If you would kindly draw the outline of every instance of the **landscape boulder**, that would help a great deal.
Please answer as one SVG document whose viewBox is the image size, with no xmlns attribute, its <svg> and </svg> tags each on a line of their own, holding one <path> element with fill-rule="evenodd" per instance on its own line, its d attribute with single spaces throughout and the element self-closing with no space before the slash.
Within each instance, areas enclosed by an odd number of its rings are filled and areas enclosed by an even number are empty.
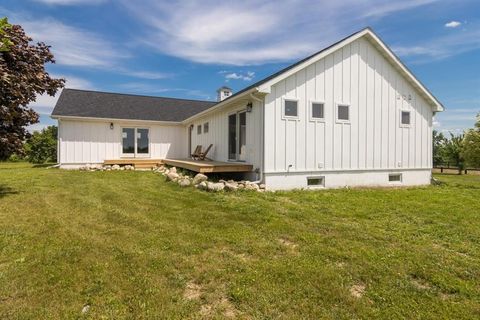
<svg viewBox="0 0 480 320">
<path fill-rule="evenodd" d="M 178 180 L 178 184 L 182 187 L 186 187 L 190 186 L 191 182 L 190 183 L 190 179 L 186 178 L 182 178 Z"/>
<path fill-rule="evenodd" d="M 227 191 L 237 191 L 238 188 L 238 184 L 236 183 L 232 183 L 226 182 L 224 185 L 224 189 Z"/>
<path fill-rule="evenodd" d="M 170 173 L 166 174 L 166 181 L 174 181 L 178 179 L 179 177 L 179 175 L 175 172 L 168 172 Z"/>
<path fill-rule="evenodd" d="M 260 189 L 258 185 L 254 183 L 249 183 L 245 185 L 245 189 L 248 190 L 253 190 L 258 191 Z"/>
<path fill-rule="evenodd" d="M 207 190 L 213 192 L 215 192 L 222 191 L 225 187 L 224 183 L 219 183 L 221 182 L 215 183 L 211 182 L 207 182 Z"/>
<path fill-rule="evenodd" d="M 114 164 L 112 167 L 112 170 L 120 170 L 120 166 L 118 164 Z"/>
<path fill-rule="evenodd" d="M 208 177 L 206 175 L 199 173 L 198 174 L 197 173 L 193 179 L 193 185 L 197 185 L 200 184 L 200 183 L 208 180 Z"/>
<path fill-rule="evenodd" d="M 207 190 L 207 183 L 208 182 L 204 181 L 202 182 L 197 185 L 195 185 L 195 187 L 201 190 Z"/>
</svg>

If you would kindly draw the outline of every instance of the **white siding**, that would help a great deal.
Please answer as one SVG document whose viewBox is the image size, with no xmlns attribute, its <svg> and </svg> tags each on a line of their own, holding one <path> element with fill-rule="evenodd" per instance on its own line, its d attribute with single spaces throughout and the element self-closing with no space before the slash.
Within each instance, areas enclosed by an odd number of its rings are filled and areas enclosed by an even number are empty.
<svg viewBox="0 0 480 320">
<path fill-rule="evenodd" d="M 327 171 L 417 169 L 431 167 L 431 131 L 432 111 L 429 105 L 405 79 L 380 53 L 368 40 L 361 38 L 272 86 L 271 91 L 265 98 L 265 173 L 294 172 L 316 172 Z M 286 120 L 282 116 L 282 101 L 286 97 L 299 99 L 299 118 Z M 325 102 L 325 122 L 309 121 L 309 105 L 312 100 Z M 350 104 L 350 123 L 340 123 L 336 121 L 336 107 L 338 103 Z M 400 110 L 407 110 L 411 112 L 411 128 L 400 127 Z"/>
<path fill-rule="evenodd" d="M 74 164 L 101 163 L 105 160 L 112 159 L 118 159 L 122 158 L 121 151 L 122 144 L 121 127 L 130 127 L 149 128 L 150 148 L 150 158 L 159 159 L 168 158 L 181 158 L 186 156 L 185 133 L 184 127 L 179 125 L 171 125 L 146 124 L 123 122 L 114 122 L 114 128 L 110 130 L 110 121 L 106 122 L 95 121 L 59 120 L 59 128 L 60 164 Z"/>
<path fill-rule="evenodd" d="M 209 153 L 208 157 L 214 160 L 221 161 L 228 161 L 228 115 L 238 111 L 245 110 L 248 100 L 243 102 L 230 106 L 225 109 L 219 110 L 188 124 L 185 132 L 188 132 L 188 127 L 193 124 L 192 138 L 191 147 L 193 151 L 197 145 L 202 145 L 203 149 L 207 148 L 211 143 L 213 146 Z M 253 100 L 253 107 L 251 112 L 246 113 L 246 162 L 253 165 L 254 168 L 261 168 L 262 154 L 263 156 L 261 143 L 262 141 L 261 125 L 262 121 L 262 104 Z M 209 133 L 204 133 L 203 124 L 209 122 Z M 197 135 L 197 126 L 202 125 L 202 133 Z M 188 135 L 186 139 L 188 144 Z"/>
</svg>

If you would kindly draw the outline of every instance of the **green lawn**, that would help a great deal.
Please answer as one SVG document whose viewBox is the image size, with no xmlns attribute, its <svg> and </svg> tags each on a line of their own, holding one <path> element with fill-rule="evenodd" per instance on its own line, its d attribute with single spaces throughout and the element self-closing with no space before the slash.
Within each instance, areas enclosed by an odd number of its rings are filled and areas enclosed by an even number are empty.
<svg viewBox="0 0 480 320">
<path fill-rule="evenodd" d="M 105 319 L 196 318 L 281 319 L 447 319 L 471 319 L 480 317 L 480 176 L 437 175 L 444 185 L 401 189 L 356 189 L 265 193 L 247 192 L 214 194 L 179 187 L 150 172 L 83 172 L 31 167 L 26 164 L 2 163 L 0 167 L 0 319 L 76 318 Z"/>
</svg>

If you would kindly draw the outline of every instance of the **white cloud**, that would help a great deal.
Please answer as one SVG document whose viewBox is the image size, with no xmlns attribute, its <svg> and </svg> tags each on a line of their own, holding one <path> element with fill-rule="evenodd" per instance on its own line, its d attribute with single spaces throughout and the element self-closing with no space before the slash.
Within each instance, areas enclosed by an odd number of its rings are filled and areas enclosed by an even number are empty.
<svg viewBox="0 0 480 320">
<path fill-rule="evenodd" d="M 0 7 L 0 14 L 4 14 L 10 17 L 10 22 L 16 24 L 20 24 L 26 32 L 35 41 L 43 42 L 50 46 L 53 54 L 58 65 L 73 67 L 92 68 L 105 70 L 109 72 L 117 73 L 137 78 L 154 80 L 167 78 L 172 76 L 171 74 L 159 72 L 136 70 L 131 70 L 122 66 L 125 64 L 126 59 L 132 57 L 130 53 L 120 45 L 115 44 L 94 32 L 70 26 L 52 18 L 48 18 L 36 19 L 28 15 L 15 13 Z"/>
<path fill-rule="evenodd" d="M 436 114 L 433 124 L 435 128 L 442 132 L 450 132 L 460 133 L 469 128 L 473 128 L 476 118 L 477 113 L 479 110 L 475 108 L 448 108 L 446 111 Z"/>
<path fill-rule="evenodd" d="M 126 70 L 121 72 L 122 73 L 129 76 L 143 79 L 154 80 L 169 78 L 173 76 L 172 74 L 158 72 L 144 71 L 132 71 Z"/>
<path fill-rule="evenodd" d="M 78 5 L 83 4 L 81 5 L 90 4 L 88 5 L 94 4 L 98 4 L 103 3 L 107 0 L 34 0 L 32 1 L 43 3 L 49 5 L 66 5 L 64 6 L 71 5 Z"/>
<path fill-rule="evenodd" d="M 471 24 L 469 30 L 464 30 L 461 32 L 453 34 L 449 34 L 426 41 L 419 42 L 410 46 L 394 46 L 393 49 L 398 55 L 402 56 L 413 57 L 415 62 L 420 63 L 425 62 L 429 62 L 433 60 L 439 60 L 467 52 L 480 49 L 480 27 Z"/>
<path fill-rule="evenodd" d="M 329 0 L 314 2 L 307 0 L 284 1 L 280 6 L 277 1 L 269 0 L 260 2 L 251 0 L 234 2 L 228 1 L 221 2 L 212 0 L 197 1 L 191 0 L 176 2 L 161 2 L 154 0 L 144 0 L 141 5 L 128 0 L 121 0 L 127 9 L 148 27 L 146 33 L 138 37 L 145 43 L 163 53 L 201 63 L 244 65 L 284 61 L 299 58 L 314 52 L 346 35 L 367 25 L 369 20 L 385 16 L 401 10 L 406 10 L 433 3 L 438 0 L 406 0 L 392 5 L 390 0 L 347 0 L 343 1 Z M 308 7 L 308 14 L 304 13 Z"/>
<path fill-rule="evenodd" d="M 35 132 L 36 131 L 41 131 L 41 130 L 46 128 L 52 124 L 38 123 L 37 123 L 32 125 L 31 125 L 27 127 L 27 130 L 31 133 Z"/>
<path fill-rule="evenodd" d="M 455 28 L 459 27 L 462 23 L 457 21 L 451 21 L 447 23 L 446 22 L 445 27 L 450 28 Z"/>
<path fill-rule="evenodd" d="M 36 41 L 41 41 L 51 46 L 52 51 L 58 64 L 70 66 L 95 67 L 111 67 L 122 58 L 129 57 L 127 54 L 107 40 L 92 32 L 70 26 L 51 18 L 43 19 L 31 19 L 19 22 L 30 36 Z M 14 24 L 18 21 L 12 21 Z"/>
<path fill-rule="evenodd" d="M 123 93 L 125 91 L 136 94 L 145 94 L 149 95 L 156 94 L 165 96 L 166 93 L 182 93 L 182 95 L 186 95 L 192 97 L 196 99 L 208 100 L 212 100 L 212 96 L 209 94 L 207 94 L 200 90 L 191 89 L 183 88 L 171 88 L 161 87 L 157 85 L 151 83 L 137 82 L 131 82 L 127 83 L 124 83 L 118 86 Z"/>
<path fill-rule="evenodd" d="M 249 81 L 253 80 L 254 76 L 255 76 L 255 72 L 251 71 L 249 71 L 245 73 L 240 73 L 234 72 L 230 73 L 226 73 L 220 72 L 223 73 L 225 78 L 227 81 L 232 80 L 240 80 Z"/>
</svg>

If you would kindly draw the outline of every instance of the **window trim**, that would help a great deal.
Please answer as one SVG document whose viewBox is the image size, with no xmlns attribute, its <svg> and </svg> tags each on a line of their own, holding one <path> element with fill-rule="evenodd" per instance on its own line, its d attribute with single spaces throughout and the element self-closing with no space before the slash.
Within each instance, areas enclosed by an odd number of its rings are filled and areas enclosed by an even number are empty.
<svg viewBox="0 0 480 320">
<path fill-rule="evenodd" d="M 412 114 L 411 110 L 401 109 L 399 111 L 399 126 L 402 128 L 408 128 L 412 127 Z M 403 112 L 408 112 L 409 114 L 409 120 L 410 120 L 409 124 L 403 124 L 402 121 Z"/>
<path fill-rule="evenodd" d="M 306 177 L 307 183 L 307 188 L 312 189 L 325 188 L 325 176 L 308 176 Z M 317 185 L 309 185 L 309 180 L 312 179 L 320 179 L 321 181 L 321 183 Z"/>
<path fill-rule="evenodd" d="M 398 173 L 392 172 L 388 174 L 388 182 L 391 184 L 402 184 L 403 182 L 403 175 L 402 173 Z M 392 181 L 389 179 L 393 176 L 399 176 L 399 180 L 397 181 Z"/>
<path fill-rule="evenodd" d="M 205 134 L 209 133 L 209 122 L 207 121 L 208 122 L 204 122 L 203 125 L 203 133 Z"/>
<path fill-rule="evenodd" d="M 340 102 L 335 104 L 335 115 L 336 123 L 343 123 L 350 124 L 351 122 L 351 104 L 347 103 L 340 103 Z M 340 106 L 344 106 L 348 107 L 348 119 L 349 120 L 339 119 L 339 108 Z"/>
<path fill-rule="evenodd" d="M 197 135 L 201 135 L 202 133 L 202 124 L 198 124 L 200 125 L 197 125 Z"/>
<path fill-rule="evenodd" d="M 299 100 L 298 98 L 292 97 L 283 97 L 282 100 L 282 119 L 285 120 L 294 120 L 299 121 L 300 119 L 300 111 L 299 104 L 300 106 Z M 295 116 L 291 116 L 285 115 L 285 107 L 286 101 L 295 101 L 297 104 L 297 115 Z"/>
<path fill-rule="evenodd" d="M 326 116 L 326 105 L 325 101 L 317 100 L 310 100 L 309 105 L 309 111 L 308 109 L 309 115 L 309 120 L 312 122 L 325 122 Z M 323 118 L 317 118 L 313 117 L 313 104 L 323 104 Z"/>
</svg>

